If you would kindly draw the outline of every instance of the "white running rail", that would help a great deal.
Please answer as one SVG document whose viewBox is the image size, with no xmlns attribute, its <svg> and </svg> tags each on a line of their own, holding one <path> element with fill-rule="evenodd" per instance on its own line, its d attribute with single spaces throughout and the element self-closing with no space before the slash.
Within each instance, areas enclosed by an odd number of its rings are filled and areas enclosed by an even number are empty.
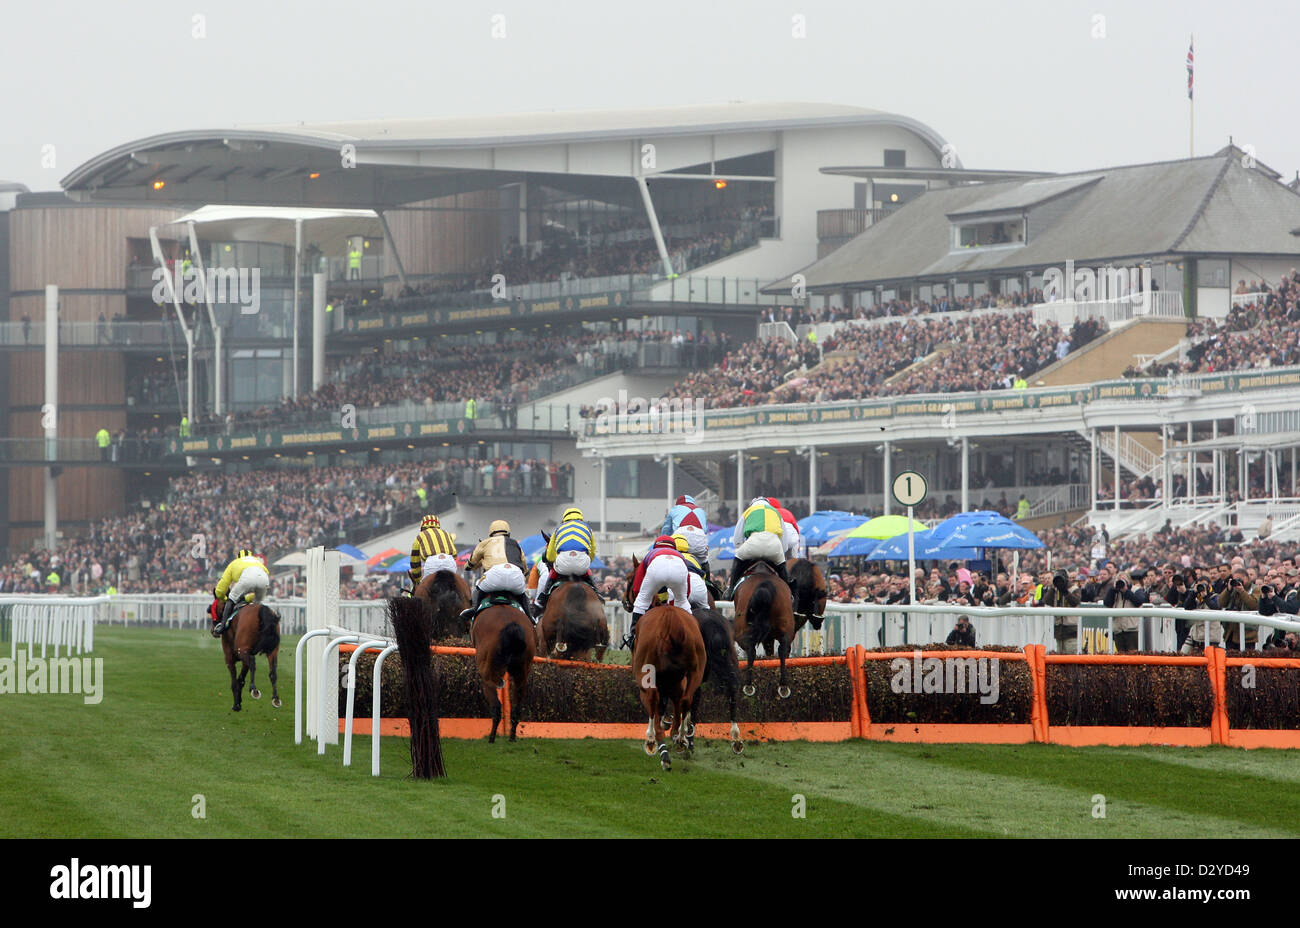
<svg viewBox="0 0 1300 928">
<path fill-rule="evenodd" d="M 48 595 L 0 595 L 0 621 L 10 623 L 11 658 L 17 658 L 17 649 L 21 645 L 34 657 L 34 649 L 39 645 L 42 659 L 46 656 L 47 648 L 53 647 L 55 657 L 59 657 L 61 648 L 66 655 L 92 651 L 94 644 L 94 625 L 99 621 L 109 600 L 107 596 L 79 597 Z"/>
</svg>

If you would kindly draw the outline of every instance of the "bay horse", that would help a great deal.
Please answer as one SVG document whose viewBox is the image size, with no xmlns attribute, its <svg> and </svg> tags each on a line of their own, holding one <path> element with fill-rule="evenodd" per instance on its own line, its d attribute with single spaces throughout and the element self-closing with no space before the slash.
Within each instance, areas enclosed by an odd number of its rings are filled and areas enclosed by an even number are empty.
<svg viewBox="0 0 1300 928">
<path fill-rule="evenodd" d="M 594 648 L 596 662 L 602 662 L 611 639 L 601 597 L 589 583 L 579 580 L 565 580 L 555 587 L 547 600 L 545 610 L 536 627 L 538 650 L 553 657 L 558 654 L 573 660 L 585 660 L 590 658 Z"/>
<path fill-rule="evenodd" d="M 727 697 L 729 705 L 729 718 L 731 722 L 730 743 L 733 753 L 740 754 L 745 750 L 736 719 L 736 699 L 739 671 L 732 625 L 721 613 L 711 608 L 695 608 L 692 613 L 699 625 L 706 652 L 706 665 L 702 680 Z M 693 747 L 694 723 L 699 720 L 699 706 L 703 687 L 697 690 L 691 709 L 691 724 L 688 728 L 688 746 Z"/>
<path fill-rule="evenodd" d="M 805 558 L 787 560 L 787 572 L 791 579 L 794 603 L 795 634 L 808 623 L 815 630 L 820 630 L 824 620 L 825 609 L 828 597 L 828 589 L 824 575 L 818 566 L 810 560 Z"/>
<path fill-rule="evenodd" d="M 475 661 L 483 686 L 483 691 L 492 712 L 492 727 L 487 741 L 494 744 L 501 718 L 502 706 L 497 692 L 504 684 L 504 675 L 509 673 L 511 688 L 510 742 L 515 742 L 526 691 L 527 681 L 536 652 L 532 624 L 522 611 L 513 605 L 493 604 L 483 608 L 473 620 L 470 630 L 470 638 L 475 651 Z"/>
<path fill-rule="evenodd" d="M 687 733 L 691 725 L 691 709 L 704 673 L 707 659 L 699 625 L 690 613 L 675 605 L 651 607 L 640 619 L 631 664 L 633 672 L 638 682 L 640 700 L 649 717 L 644 744 L 646 753 L 652 756 L 658 751 L 663 771 L 671 770 L 671 763 L 660 715 L 670 706 L 672 711 L 670 734 L 679 751 L 689 756 L 691 746 Z"/>
<path fill-rule="evenodd" d="M 757 561 L 741 580 L 735 591 L 734 602 L 735 613 L 734 630 L 736 640 L 744 650 L 747 658 L 747 675 L 743 693 L 750 698 L 756 693 L 753 683 L 753 666 L 756 648 L 761 645 L 767 654 L 779 656 L 780 670 L 777 692 L 779 698 L 789 698 L 791 692 L 787 682 L 786 660 L 789 656 L 795 627 L 792 595 L 789 587 L 766 561 Z"/>
<path fill-rule="evenodd" d="M 469 632 L 460 614 L 471 605 L 471 594 L 468 584 L 459 572 L 445 571 L 425 573 L 411 595 L 429 604 L 433 619 L 434 638 L 453 637 L 463 637 Z"/>
<path fill-rule="evenodd" d="M 277 664 L 280 639 L 278 614 L 262 603 L 249 603 L 239 608 L 221 635 L 225 660 L 230 674 L 234 703 L 231 711 L 241 711 L 242 693 L 245 676 L 249 676 L 250 694 L 254 700 L 262 698 L 255 682 L 256 654 L 266 654 L 268 658 L 269 674 L 273 692 L 272 706 L 277 708 L 281 707 L 277 684 Z M 243 665 L 237 679 L 235 672 L 236 659 Z"/>
</svg>

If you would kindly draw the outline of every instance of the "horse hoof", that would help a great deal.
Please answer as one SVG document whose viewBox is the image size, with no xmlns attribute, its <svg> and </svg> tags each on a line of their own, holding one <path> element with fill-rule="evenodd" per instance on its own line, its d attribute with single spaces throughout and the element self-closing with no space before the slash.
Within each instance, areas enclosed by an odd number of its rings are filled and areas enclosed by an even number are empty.
<svg viewBox="0 0 1300 928">
<path fill-rule="evenodd" d="M 645 752 L 648 756 L 653 756 L 656 749 L 655 743 L 651 741 L 645 741 L 643 745 Z"/>
<path fill-rule="evenodd" d="M 732 741 L 730 746 L 733 754 L 740 755 L 744 753 L 745 746 L 743 741 Z"/>
<path fill-rule="evenodd" d="M 782 699 L 788 699 L 791 695 L 791 690 L 789 686 L 785 685 L 780 685 L 777 689 L 778 696 Z"/>
<path fill-rule="evenodd" d="M 272 703 L 273 707 L 278 709 L 282 707 L 282 701 L 277 697 L 272 699 Z"/>
<path fill-rule="evenodd" d="M 695 727 L 694 723 L 688 723 L 686 730 L 686 736 L 688 741 L 693 740 L 695 733 Z"/>
<path fill-rule="evenodd" d="M 743 694 L 747 697 L 752 697 L 755 695 L 756 691 L 755 687 L 751 684 L 746 684 L 742 689 Z"/>
<path fill-rule="evenodd" d="M 494 734 L 490 734 L 488 738 L 488 740 L 489 744 L 493 744 L 495 741 L 496 735 Z"/>
<path fill-rule="evenodd" d="M 255 689 L 250 689 L 250 696 L 255 700 L 260 700 L 261 694 L 259 690 Z"/>
<path fill-rule="evenodd" d="M 237 712 L 241 711 L 241 706 L 238 704 L 236 704 L 232 706 L 232 711 Z"/>
<path fill-rule="evenodd" d="M 567 651 L 567 644 L 564 642 L 558 642 L 555 647 L 555 651 L 562 654 Z"/>
<path fill-rule="evenodd" d="M 661 768 L 665 771 L 671 770 L 671 760 L 665 745 L 661 750 L 660 754 L 661 764 Z"/>
</svg>

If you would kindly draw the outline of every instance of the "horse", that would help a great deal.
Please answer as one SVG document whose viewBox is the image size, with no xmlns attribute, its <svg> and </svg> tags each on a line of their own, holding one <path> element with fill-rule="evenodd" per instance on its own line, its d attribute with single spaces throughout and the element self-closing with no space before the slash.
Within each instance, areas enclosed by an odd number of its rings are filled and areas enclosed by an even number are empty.
<svg viewBox="0 0 1300 928">
<path fill-rule="evenodd" d="M 272 705 L 277 709 L 281 707 L 277 684 L 277 663 L 280 640 L 278 614 L 260 602 L 240 606 L 221 635 L 226 664 L 229 670 L 234 701 L 231 711 L 241 711 L 242 692 L 245 676 L 250 678 L 250 695 L 254 700 L 262 698 L 255 682 L 255 658 L 258 653 L 268 655 L 269 673 L 273 691 Z M 237 679 L 235 672 L 236 659 L 243 665 Z"/>
<path fill-rule="evenodd" d="M 675 605 L 651 607 L 640 619 L 631 665 L 640 687 L 639 698 L 649 717 L 644 746 L 647 755 L 659 754 L 662 770 L 669 771 L 671 764 L 660 714 L 671 705 L 672 712 L 671 735 L 678 751 L 689 757 L 691 749 L 688 733 L 693 731 L 691 710 L 706 667 L 707 658 L 699 624 L 690 613 Z"/>
<path fill-rule="evenodd" d="M 720 692 L 725 694 L 729 703 L 729 716 L 731 723 L 730 740 L 732 752 L 739 755 L 745 750 L 736 719 L 736 696 L 739 672 L 731 623 L 719 612 L 711 608 L 695 608 L 692 613 L 698 623 L 705 646 L 706 662 L 702 683 L 709 683 Z M 702 686 L 697 692 L 691 707 L 692 724 L 699 719 L 699 705 L 702 693 Z M 693 747 L 693 724 L 688 730 L 688 746 Z"/>
<path fill-rule="evenodd" d="M 594 648 L 596 662 L 601 663 L 611 640 L 601 597 L 589 583 L 578 580 L 565 580 L 556 586 L 547 600 L 545 610 L 536 627 L 538 651 L 553 656 L 560 654 L 572 660 L 588 660 Z"/>
<path fill-rule="evenodd" d="M 827 584 L 820 568 L 813 561 L 803 558 L 787 560 L 787 572 L 791 579 L 794 603 L 795 633 L 809 623 L 815 631 L 822 627 L 828 594 Z"/>
<path fill-rule="evenodd" d="M 469 586 L 459 572 L 437 571 L 424 574 L 411 595 L 428 603 L 433 615 L 434 638 L 464 637 L 468 630 L 460 617 L 461 613 L 471 605 L 471 595 Z"/>
<path fill-rule="evenodd" d="M 753 669 L 756 648 L 761 644 L 769 655 L 776 654 L 781 662 L 777 693 L 779 698 L 789 698 L 791 691 L 787 684 L 786 661 L 789 655 L 795 627 L 792 596 L 789 586 L 781 580 L 772 566 L 765 561 L 757 561 L 736 588 L 734 599 L 735 617 L 734 623 L 735 637 L 745 651 L 747 659 L 747 676 L 743 692 L 748 697 L 754 696 Z"/>
<path fill-rule="evenodd" d="M 483 608 L 474 619 L 470 629 L 470 638 L 475 651 L 475 660 L 483 686 L 483 691 L 492 712 L 492 727 L 487 741 L 494 744 L 501 718 L 502 706 L 497 692 L 504 684 L 504 674 L 509 674 L 511 686 L 511 720 L 509 741 L 515 742 L 526 690 L 527 680 L 536 652 L 531 622 L 517 606 L 493 603 Z"/>
</svg>

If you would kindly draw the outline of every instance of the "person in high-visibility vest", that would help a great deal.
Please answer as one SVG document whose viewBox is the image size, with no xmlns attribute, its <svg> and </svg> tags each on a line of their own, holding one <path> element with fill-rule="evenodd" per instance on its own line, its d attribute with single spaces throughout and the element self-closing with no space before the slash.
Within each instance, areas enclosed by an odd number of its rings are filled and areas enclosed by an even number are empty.
<svg viewBox="0 0 1300 928">
<path fill-rule="evenodd" d="M 47 588 L 47 593 L 57 593 L 59 588 L 61 579 L 56 570 L 52 569 L 46 578 Z"/>
<path fill-rule="evenodd" d="M 426 508 L 428 494 L 426 488 L 422 486 L 417 488 L 416 493 L 419 503 L 420 508 L 422 509 Z"/>
<path fill-rule="evenodd" d="M 114 585 L 110 583 L 106 590 L 106 595 L 111 596 L 117 594 L 117 589 Z"/>
<path fill-rule="evenodd" d="M 1017 510 L 1015 518 L 1018 520 L 1023 520 L 1029 517 L 1031 508 L 1030 504 L 1025 495 L 1021 494 L 1017 504 Z"/>
<path fill-rule="evenodd" d="M 348 254 L 349 270 L 349 279 L 360 279 L 360 274 L 362 253 L 359 249 L 355 248 L 350 249 Z"/>
<path fill-rule="evenodd" d="M 190 424 L 187 416 L 182 415 L 179 432 L 181 438 L 186 438 L 190 437 Z"/>
<path fill-rule="evenodd" d="M 464 412 L 464 417 L 467 421 L 467 430 L 473 431 L 476 418 L 477 418 L 477 404 L 475 398 L 471 397 L 466 400 Z"/>
<path fill-rule="evenodd" d="M 96 434 L 96 440 L 100 453 L 101 460 L 105 461 L 109 460 L 111 437 L 109 431 L 105 428 L 101 427 Z"/>
</svg>

